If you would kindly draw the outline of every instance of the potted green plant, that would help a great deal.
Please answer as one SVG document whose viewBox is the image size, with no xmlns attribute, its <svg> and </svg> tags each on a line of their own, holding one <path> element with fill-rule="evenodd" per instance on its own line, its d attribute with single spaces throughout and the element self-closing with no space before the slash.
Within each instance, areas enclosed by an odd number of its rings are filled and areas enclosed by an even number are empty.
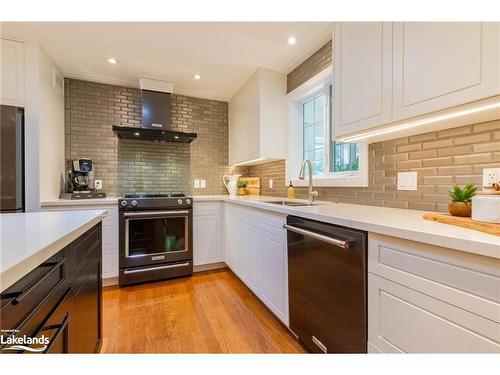
<svg viewBox="0 0 500 375">
<path fill-rule="evenodd" d="M 472 198 L 475 194 L 477 187 L 472 184 L 468 184 L 463 188 L 461 188 L 457 185 L 455 183 L 449 193 L 449 195 L 451 200 L 448 205 L 448 209 L 450 214 L 456 216 L 466 217 L 470 217 L 472 212 Z"/>
<path fill-rule="evenodd" d="M 246 193 L 245 189 L 248 183 L 246 182 L 248 181 L 239 180 L 237 185 L 238 187 L 238 194 L 241 195 L 245 195 Z"/>
</svg>

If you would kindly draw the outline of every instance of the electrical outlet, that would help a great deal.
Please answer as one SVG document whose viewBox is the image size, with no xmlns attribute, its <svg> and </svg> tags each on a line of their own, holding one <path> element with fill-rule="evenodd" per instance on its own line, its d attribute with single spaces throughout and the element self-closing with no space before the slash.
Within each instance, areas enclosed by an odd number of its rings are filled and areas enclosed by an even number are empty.
<svg viewBox="0 0 500 375">
<path fill-rule="evenodd" d="M 102 188 L 102 180 L 98 179 L 94 181 L 94 186 L 96 190 L 101 190 Z"/>
<path fill-rule="evenodd" d="M 196 179 L 194 181 L 194 188 L 200 188 L 200 180 Z"/>
<path fill-rule="evenodd" d="M 417 190 L 417 172 L 398 172 L 397 177 L 397 190 L 413 191 Z"/>
<path fill-rule="evenodd" d="M 500 180 L 500 168 L 487 168 L 483 169 L 483 186 L 486 187 L 491 187 L 492 182 L 493 183 L 498 183 Z"/>
<path fill-rule="evenodd" d="M 200 188 L 205 188 L 206 186 L 206 180 L 202 179 L 204 180 L 200 180 Z"/>
<path fill-rule="evenodd" d="M 269 188 L 272 189 L 273 189 L 273 179 L 269 179 Z"/>
</svg>

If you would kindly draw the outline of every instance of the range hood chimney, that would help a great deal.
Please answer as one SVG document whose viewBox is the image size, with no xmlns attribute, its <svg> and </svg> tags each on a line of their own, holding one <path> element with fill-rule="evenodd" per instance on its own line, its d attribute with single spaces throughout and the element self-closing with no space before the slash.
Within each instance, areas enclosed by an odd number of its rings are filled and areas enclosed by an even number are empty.
<svg viewBox="0 0 500 375">
<path fill-rule="evenodd" d="M 142 122 L 141 128 L 133 127 L 113 126 L 113 131 L 120 137 L 133 139 L 160 140 L 188 143 L 197 138 L 197 133 L 189 133 L 174 131 L 172 130 L 171 115 L 171 94 L 173 90 L 173 85 L 171 82 L 140 78 Z"/>
</svg>

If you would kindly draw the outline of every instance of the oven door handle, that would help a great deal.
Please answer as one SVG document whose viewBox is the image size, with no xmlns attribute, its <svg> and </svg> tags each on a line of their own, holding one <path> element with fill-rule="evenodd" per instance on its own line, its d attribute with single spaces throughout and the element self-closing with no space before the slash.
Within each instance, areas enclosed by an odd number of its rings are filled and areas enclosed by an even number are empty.
<svg viewBox="0 0 500 375">
<path fill-rule="evenodd" d="M 189 262 L 186 262 L 182 263 L 170 265 L 168 265 L 153 267 L 139 269 L 125 270 L 124 271 L 124 275 L 131 274 L 140 273 L 153 271 L 166 269 L 170 269 L 189 266 Z"/>
<path fill-rule="evenodd" d="M 185 215 L 189 214 L 189 210 L 176 210 L 172 211 L 158 211 L 136 212 L 127 212 L 123 213 L 124 217 L 149 217 L 161 215 L 164 216 Z"/>
</svg>

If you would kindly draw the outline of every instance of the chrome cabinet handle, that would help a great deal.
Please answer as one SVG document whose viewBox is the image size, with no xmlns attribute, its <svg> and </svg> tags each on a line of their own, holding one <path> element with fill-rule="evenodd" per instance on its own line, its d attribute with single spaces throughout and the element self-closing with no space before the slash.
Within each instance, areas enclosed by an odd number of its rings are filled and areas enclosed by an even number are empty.
<svg viewBox="0 0 500 375">
<path fill-rule="evenodd" d="M 309 237 L 343 248 L 343 249 L 347 249 L 351 247 L 352 243 L 351 241 L 346 241 L 337 239 L 319 234 L 309 231 L 293 226 L 284 223 L 283 227 L 284 229 Z"/>
</svg>

